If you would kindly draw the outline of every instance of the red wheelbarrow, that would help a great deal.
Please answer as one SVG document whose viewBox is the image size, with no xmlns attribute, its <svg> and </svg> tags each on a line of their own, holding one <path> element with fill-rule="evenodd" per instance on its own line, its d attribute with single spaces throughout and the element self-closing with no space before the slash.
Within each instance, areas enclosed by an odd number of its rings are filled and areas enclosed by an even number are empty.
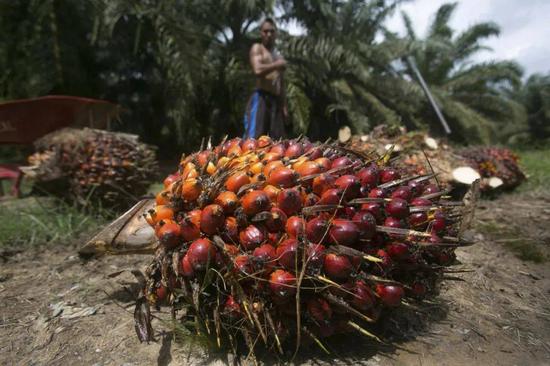
<svg viewBox="0 0 550 366">
<path fill-rule="evenodd" d="M 111 121 L 119 115 L 121 109 L 118 105 L 102 100 L 68 96 L 47 96 L 35 98 L 11 101 L 0 103 L 0 144 L 31 144 L 37 139 L 51 132 L 68 126 L 77 127 L 87 127 L 99 129 L 110 129 Z M 4 180 L 12 180 L 11 193 L 15 196 L 19 196 L 22 173 L 17 164 L 0 164 L 0 183 Z M 0 195 L 4 194 L 0 184 Z"/>
</svg>

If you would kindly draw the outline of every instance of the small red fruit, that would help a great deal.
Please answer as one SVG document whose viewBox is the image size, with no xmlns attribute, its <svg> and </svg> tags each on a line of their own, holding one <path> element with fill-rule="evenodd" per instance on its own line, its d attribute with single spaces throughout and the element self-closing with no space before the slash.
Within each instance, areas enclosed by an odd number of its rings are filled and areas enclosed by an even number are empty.
<svg viewBox="0 0 550 366">
<path fill-rule="evenodd" d="M 191 244 L 187 253 L 188 259 L 192 267 L 195 271 L 199 271 L 204 270 L 209 262 L 214 263 L 216 252 L 215 246 L 211 243 L 209 239 L 203 238 L 196 240 Z"/>
<path fill-rule="evenodd" d="M 286 233 L 292 238 L 295 238 L 303 236 L 305 232 L 306 228 L 306 224 L 304 219 L 298 216 L 290 216 L 286 222 L 285 229 Z"/>
<path fill-rule="evenodd" d="M 295 276 L 291 273 L 281 269 L 275 271 L 270 275 L 270 279 L 269 283 L 271 292 L 279 299 L 287 299 L 291 297 L 296 293 L 296 289 L 295 284 L 296 280 Z"/>
<path fill-rule="evenodd" d="M 385 305 L 391 307 L 398 306 L 401 302 L 401 300 L 404 294 L 404 291 L 402 287 L 398 285 L 386 285 L 378 284 L 376 287 L 376 292 L 377 294 Z"/>
<path fill-rule="evenodd" d="M 271 204 L 268 194 L 261 190 L 254 190 L 247 193 L 242 197 L 241 202 L 242 207 L 245 214 L 252 216 L 258 213 L 264 211 L 269 211 Z"/>
<path fill-rule="evenodd" d="M 242 230 L 239 234 L 239 238 L 241 246 L 246 250 L 251 250 L 257 247 L 264 242 L 265 238 L 264 232 L 254 225 L 250 225 Z"/>
<path fill-rule="evenodd" d="M 351 261 L 345 256 L 339 255 L 332 253 L 328 253 L 325 257 L 323 268 L 328 277 L 334 280 L 344 280 L 348 278 L 353 271 L 353 267 Z"/>
</svg>

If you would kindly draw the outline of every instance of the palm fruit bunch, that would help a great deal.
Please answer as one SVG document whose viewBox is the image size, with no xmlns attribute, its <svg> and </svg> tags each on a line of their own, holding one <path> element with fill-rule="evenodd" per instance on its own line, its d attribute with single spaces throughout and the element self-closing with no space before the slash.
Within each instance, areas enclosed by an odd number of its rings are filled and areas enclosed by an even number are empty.
<svg viewBox="0 0 550 366">
<path fill-rule="evenodd" d="M 401 303 L 421 299 L 437 290 L 437 284 L 446 269 L 455 259 L 454 248 L 469 243 L 457 237 L 462 212 L 461 203 L 445 200 L 445 194 L 431 181 L 433 175 L 403 177 L 387 156 L 376 157 L 335 143 L 313 144 L 304 139 L 274 141 L 265 136 L 256 139 L 233 139 L 182 158 L 177 172 L 166 177 L 163 190 L 156 195 L 156 206 L 144 215 L 155 231 L 158 245 L 154 258 L 145 273 L 144 295 L 136 308 L 138 337 L 143 341 L 151 339 L 149 306 L 171 306 L 174 315 L 181 311 L 183 324 L 195 324 L 197 332 L 209 334 L 221 345 L 229 346 L 235 351 L 244 344 L 253 353 L 257 339 L 269 350 L 282 353 L 286 348 L 312 342 L 323 347 L 324 339 L 334 334 L 356 331 L 377 338 L 371 329 L 385 309 L 397 309 Z"/>
<path fill-rule="evenodd" d="M 499 188 L 510 189 L 515 187 L 522 183 L 526 178 L 518 163 L 519 157 L 509 149 L 496 147 L 473 147 L 460 150 L 459 154 L 467 160 L 470 166 L 478 171 L 482 177 L 497 180 Z M 487 185 L 480 187 L 483 189 L 498 188 Z"/>
<path fill-rule="evenodd" d="M 28 158 L 30 166 L 23 168 L 24 173 L 35 180 L 35 185 L 39 190 L 75 200 L 84 204 L 92 202 L 111 207 L 115 206 L 126 207 L 127 203 L 146 193 L 149 186 L 157 177 L 155 173 L 158 169 L 155 150 L 151 147 L 140 142 L 138 136 L 94 129 L 81 129 L 65 128 L 42 137 L 35 144 L 36 152 Z"/>
</svg>

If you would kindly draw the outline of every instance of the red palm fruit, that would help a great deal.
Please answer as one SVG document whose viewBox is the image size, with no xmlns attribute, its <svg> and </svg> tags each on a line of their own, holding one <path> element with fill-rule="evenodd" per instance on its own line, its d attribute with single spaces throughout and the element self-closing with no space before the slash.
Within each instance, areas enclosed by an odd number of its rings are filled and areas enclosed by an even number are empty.
<svg viewBox="0 0 550 366">
<path fill-rule="evenodd" d="M 385 189 L 377 187 L 375 187 L 369 191 L 368 196 L 370 198 L 385 198 L 387 194 L 387 192 Z"/>
<path fill-rule="evenodd" d="M 325 255 L 323 267 L 325 273 L 330 279 L 337 280 L 345 280 L 349 277 L 353 270 L 353 267 L 351 262 L 347 256 L 339 255 L 333 253 L 329 253 Z"/>
<path fill-rule="evenodd" d="M 171 174 L 166 177 L 163 182 L 164 188 L 166 188 L 170 187 L 173 183 L 177 181 L 181 178 L 179 174 L 177 173 L 173 173 L 175 174 Z"/>
<path fill-rule="evenodd" d="M 297 189 L 293 188 L 283 189 L 279 194 L 277 198 L 277 206 L 282 210 L 289 216 L 290 216 L 298 212 L 302 209 L 302 201 L 300 193 Z"/>
<path fill-rule="evenodd" d="M 359 227 L 360 233 L 360 238 L 365 239 L 372 239 L 376 232 L 376 219 L 372 213 L 368 211 L 360 211 L 353 216 L 352 221 Z"/>
<path fill-rule="evenodd" d="M 192 241 L 199 238 L 200 236 L 200 228 L 191 221 L 187 215 L 181 222 L 180 224 L 181 228 L 181 235 L 184 241 Z"/>
<path fill-rule="evenodd" d="M 236 245 L 224 243 L 224 248 L 227 253 L 232 256 L 235 256 L 239 254 L 240 252 Z"/>
<path fill-rule="evenodd" d="M 257 149 L 259 142 L 258 144 L 258 140 L 253 139 L 249 138 L 250 139 L 246 139 L 242 144 L 242 151 L 244 152 L 253 151 Z"/>
<path fill-rule="evenodd" d="M 278 246 L 281 241 L 282 237 L 283 239 L 284 232 L 279 231 L 277 232 L 269 232 L 267 236 L 267 242 L 272 245 L 274 246 Z"/>
<path fill-rule="evenodd" d="M 360 180 L 362 185 L 364 185 L 370 188 L 371 189 L 376 186 L 377 186 L 379 179 L 379 175 L 380 175 L 378 167 L 375 165 L 371 165 L 371 166 L 361 169 L 357 174 L 357 176 Z"/>
<path fill-rule="evenodd" d="M 401 178 L 401 176 L 397 170 L 393 168 L 389 167 L 385 167 L 387 168 L 382 169 L 380 173 L 380 181 L 382 184 L 385 183 L 396 180 Z"/>
<path fill-rule="evenodd" d="M 432 206 L 432 202 L 429 200 L 424 198 L 416 197 L 411 200 L 410 205 L 413 206 L 429 207 Z"/>
<path fill-rule="evenodd" d="M 271 291 L 276 298 L 280 300 L 288 299 L 294 296 L 296 292 L 296 288 L 295 286 L 296 280 L 295 276 L 291 273 L 284 270 L 278 269 L 273 272 L 270 276 L 269 285 Z"/>
<path fill-rule="evenodd" d="M 319 324 L 323 324 L 327 322 L 331 319 L 332 315 L 332 309 L 329 304 L 325 299 L 321 298 L 312 298 L 306 302 L 306 307 L 307 311 L 312 318 Z"/>
<path fill-rule="evenodd" d="M 158 238 L 161 245 L 167 248 L 173 248 L 180 244 L 182 238 L 181 235 L 181 228 L 179 224 L 172 220 L 164 220 L 159 223 L 159 227 L 156 232 Z"/>
<path fill-rule="evenodd" d="M 230 191 L 221 192 L 215 199 L 213 202 L 221 206 L 223 210 L 226 215 L 230 215 L 234 212 L 238 205 L 238 197 L 234 192 Z"/>
<path fill-rule="evenodd" d="M 199 271 L 204 270 L 209 262 L 214 263 L 216 253 L 216 249 L 209 239 L 202 238 L 194 241 L 190 246 L 186 255 L 189 257 L 189 262 L 195 271 Z"/>
<path fill-rule="evenodd" d="M 309 241 L 313 243 L 325 243 L 330 235 L 328 231 L 329 227 L 329 222 L 321 217 L 315 217 L 307 222 L 306 227 L 306 236 Z"/>
<path fill-rule="evenodd" d="M 204 167 L 208 162 L 211 154 L 211 151 L 209 150 L 203 150 L 197 154 L 197 160 L 199 164 L 200 167 Z"/>
<path fill-rule="evenodd" d="M 303 202 L 304 207 L 308 207 L 316 205 L 320 200 L 320 197 L 313 193 L 309 193 L 305 198 L 305 199 Z"/>
<path fill-rule="evenodd" d="M 270 162 L 278 161 L 282 158 L 282 154 L 277 153 L 273 152 L 268 152 L 262 156 L 261 161 L 263 164 L 267 166 Z"/>
<path fill-rule="evenodd" d="M 427 212 L 415 212 L 411 214 L 410 214 L 408 219 L 410 227 L 417 229 L 421 229 L 422 230 L 426 228 L 428 221 L 428 217 L 426 213 Z"/>
<path fill-rule="evenodd" d="M 260 162 L 256 162 L 251 165 L 249 169 L 249 172 L 255 175 L 262 173 L 264 166 L 264 164 Z"/>
<path fill-rule="evenodd" d="M 341 156 L 343 157 L 339 157 L 333 160 L 331 164 L 331 169 L 346 167 L 351 167 L 352 163 L 351 159 L 345 156 Z"/>
<path fill-rule="evenodd" d="M 267 194 L 270 201 L 272 202 L 276 202 L 277 198 L 278 195 L 281 190 L 278 188 L 274 186 L 270 185 L 266 185 L 263 189 L 263 191 Z"/>
<path fill-rule="evenodd" d="M 359 196 L 360 192 L 361 185 L 359 180 L 356 176 L 352 175 L 343 175 L 336 180 L 335 183 L 336 186 L 345 192 L 346 199 L 351 199 L 355 198 Z"/>
<path fill-rule="evenodd" d="M 181 195 L 184 200 L 192 202 L 196 200 L 200 195 L 202 191 L 202 184 L 195 178 L 189 178 L 184 181 L 181 188 Z"/>
<path fill-rule="evenodd" d="M 304 219 L 298 216 L 292 216 L 287 219 L 285 227 L 286 234 L 287 233 L 291 238 L 295 238 L 303 236 L 305 232 L 305 228 L 306 224 Z"/>
<path fill-rule="evenodd" d="M 268 184 L 283 188 L 288 188 L 296 185 L 298 175 L 292 169 L 285 167 L 278 167 L 273 170 L 268 177 L 267 182 Z"/>
<path fill-rule="evenodd" d="M 168 190 L 163 190 L 156 195 L 155 200 L 156 204 L 159 205 L 168 205 L 172 196 L 172 193 Z"/>
<path fill-rule="evenodd" d="M 251 178 L 251 183 L 256 183 L 265 181 L 266 178 L 265 177 L 262 173 L 260 173 L 253 175 Z"/>
<path fill-rule="evenodd" d="M 404 200 L 407 201 L 411 200 L 412 196 L 412 190 L 410 187 L 406 186 L 401 186 L 394 190 L 391 195 L 391 198 L 399 198 Z"/>
<path fill-rule="evenodd" d="M 431 227 L 434 232 L 438 232 L 438 233 L 446 229 L 446 223 L 445 218 L 435 218 L 435 219 L 431 221 Z"/>
<path fill-rule="evenodd" d="M 151 226 L 155 226 L 159 221 L 164 220 L 173 220 L 175 215 L 174 216 L 174 211 L 170 206 L 164 205 L 158 205 L 150 210 L 145 216 L 146 220 Z"/>
<path fill-rule="evenodd" d="M 393 228 L 405 228 L 405 225 L 403 221 L 397 218 L 393 217 L 387 217 L 385 221 L 384 222 L 384 226 L 390 227 Z"/>
<path fill-rule="evenodd" d="M 312 160 L 312 161 L 322 157 L 323 152 L 321 148 L 312 146 L 311 144 L 311 148 L 310 146 L 304 146 L 304 151 L 309 154 L 308 155 L 309 159 Z"/>
<path fill-rule="evenodd" d="M 212 235 L 217 233 L 223 227 L 225 220 L 225 216 L 223 210 L 221 206 L 216 204 L 212 204 L 207 206 L 202 210 L 200 226 L 202 232 L 206 233 L 208 235 Z"/>
<path fill-rule="evenodd" d="M 225 220 L 224 225 L 221 231 L 221 237 L 224 241 L 228 242 L 235 243 L 239 240 L 239 235 L 237 219 L 235 217 L 229 216 L 231 217 L 226 217 Z"/>
<path fill-rule="evenodd" d="M 245 185 L 250 183 L 250 177 L 243 171 L 239 171 L 230 176 L 225 183 L 225 188 L 229 191 L 236 193 L 238 192 L 241 187 Z"/>
<path fill-rule="evenodd" d="M 269 151 L 269 152 L 279 154 L 281 157 L 284 156 L 286 149 L 284 145 L 280 143 L 273 145 Z"/>
<path fill-rule="evenodd" d="M 336 219 L 332 222 L 329 233 L 330 241 L 335 244 L 347 246 L 354 246 L 358 243 L 360 231 L 357 225 L 353 222 L 349 220 L 340 219 Z"/>
<path fill-rule="evenodd" d="M 420 182 L 416 180 L 412 180 L 407 183 L 408 187 L 410 187 L 411 188 L 412 196 L 415 197 L 419 196 L 424 188 L 424 182 Z"/>
<path fill-rule="evenodd" d="M 188 212 L 187 213 L 184 218 L 184 220 L 188 220 L 196 226 L 200 228 L 200 227 L 202 212 L 200 209 L 196 209 Z"/>
<path fill-rule="evenodd" d="M 228 155 L 230 149 L 235 146 L 239 146 L 240 147 L 242 143 L 242 139 L 238 137 L 237 137 L 228 141 L 224 144 L 223 153 L 226 155 Z"/>
<path fill-rule="evenodd" d="M 361 206 L 361 210 L 364 211 L 370 212 L 375 218 L 377 222 L 380 222 L 383 218 L 382 210 L 381 208 L 381 204 L 376 202 L 368 202 L 370 203 L 366 203 Z"/>
<path fill-rule="evenodd" d="M 276 252 L 278 263 L 282 266 L 287 269 L 296 269 L 296 262 L 297 258 L 296 258 L 298 246 L 299 244 L 297 240 L 293 238 L 284 241 L 277 247 Z M 301 262 L 301 258 L 297 260 Z"/>
<path fill-rule="evenodd" d="M 409 248 L 407 244 L 400 242 L 395 242 L 388 244 L 386 247 L 386 251 L 392 259 L 401 260 L 406 258 L 409 254 Z"/>
<path fill-rule="evenodd" d="M 182 179 L 185 180 L 189 178 L 193 178 L 194 177 L 190 176 L 191 172 L 196 172 L 196 166 L 194 163 L 190 162 L 187 162 L 183 168 L 181 175 Z"/>
<path fill-rule="evenodd" d="M 298 157 L 304 153 L 303 147 L 302 147 L 301 143 L 293 142 L 291 142 L 284 152 L 284 156 L 290 159 L 293 159 Z"/>
<path fill-rule="evenodd" d="M 440 192 L 440 188 L 435 184 L 429 184 L 425 186 L 422 192 L 422 195 L 426 195 Z"/>
<path fill-rule="evenodd" d="M 336 181 L 335 177 L 329 174 L 321 174 L 313 179 L 312 184 L 312 189 L 314 193 L 320 196 L 327 190 L 335 187 L 335 181 Z"/>
<path fill-rule="evenodd" d="M 271 206 L 271 203 L 268 196 L 264 191 L 260 190 L 254 190 L 245 194 L 241 199 L 241 205 L 245 214 L 251 216 L 255 215 L 260 212 L 269 210 Z"/>
<path fill-rule="evenodd" d="M 190 278 L 194 278 L 195 274 L 194 270 L 189 260 L 189 256 L 186 254 L 182 259 L 180 268 L 181 274 L 185 277 Z"/>
<path fill-rule="evenodd" d="M 280 208 L 274 207 L 270 209 L 271 215 L 268 219 L 264 221 L 264 223 L 268 231 L 273 233 L 274 232 L 282 231 L 285 227 L 287 220 L 287 215 Z"/>
<path fill-rule="evenodd" d="M 261 148 L 265 147 L 272 143 L 272 139 L 269 136 L 263 135 L 257 139 L 258 145 L 258 147 Z"/>
<path fill-rule="evenodd" d="M 259 247 L 254 249 L 253 254 L 254 257 L 260 266 L 269 270 L 273 268 L 277 259 L 277 256 L 275 247 L 269 244 L 264 244 Z"/>
<path fill-rule="evenodd" d="M 426 285 L 421 282 L 415 282 L 410 286 L 411 288 L 411 295 L 415 297 L 416 298 L 422 298 L 426 295 L 427 291 L 427 289 Z"/>
<path fill-rule="evenodd" d="M 163 302 L 167 297 L 169 292 L 165 285 L 160 284 L 156 289 L 155 292 L 156 297 L 158 302 Z"/>
<path fill-rule="evenodd" d="M 323 192 L 320 199 L 318 203 L 320 205 L 335 205 L 340 204 L 344 201 L 343 197 L 344 195 L 342 190 L 338 188 L 330 188 Z"/>
<path fill-rule="evenodd" d="M 384 261 L 380 263 L 378 263 L 379 268 L 380 268 L 384 271 L 385 271 L 389 270 L 393 263 L 390 256 L 389 255 L 385 250 L 381 249 L 379 249 L 375 255 Z"/>
<path fill-rule="evenodd" d="M 239 304 L 234 298 L 233 296 L 229 295 L 226 300 L 224 304 L 222 312 L 225 315 L 232 319 L 238 319 L 242 317 L 242 312 L 241 308 Z"/>
<path fill-rule="evenodd" d="M 301 164 L 295 168 L 296 173 L 297 173 L 302 177 L 308 176 L 320 173 L 321 169 L 320 165 L 313 161 L 306 161 Z"/>
<path fill-rule="evenodd" d="M 245 255 L 237 255 L 234 259 L 234 263 L 235 269 L 238 273 L 247 275 L 251 275 L 254 273 L 254 269 L 252 261 L 251 261 L 249 256 Z"/>
<path fill-rule="evenodd" d="M 320 157 L 315 159 L 314 160 L 312 156 L 311 159 L 321 167 L 321 171 L 325 172 L 331 169 L 332 162 L 327 158 L 325 157 Z"/>
<path fill-rule="evenodd" d="M 254 225 L 250 225 L 242 230 L 239 234 L 239 239 L 241 247 L 248 251 L 253 249 L 257 247 L 265 241 L 265 236 L 264 232 Z"/>
<path fill-rule="evenodd" d="M 393 198 L 390 202 L 386 204 L 385 209 L 387 214 L 393 217 L 397 218 L 402 219 L 406 218 L 409 214 L 409 209 L 407 201 L 403 199 L 399 198 Z"/>
<path fill-rule="evenodd" d="M 390 307 L 394 307 L 399 305 L 404 294 L 403 286 L 397 285 L 388 285 L 378 284 L 376 287 L 376 292 L 383 304 Z"/>
<path fill-rule="evenodd" d="M 370 309 L 376 305 L 376 299 L 374 294 L 370 287 L 366 285 L 363 281 L 360 280 L 355 283 L 353 290 L 353 296 L 351 302 L 352 306 L 360 310 L 365 311 Z"/>
<path fill-rule="evenodd" d="M 242 150 L 240 146 L 238 145 L 234 145 L 228 150 L 227 155 L 229 157 L 237 157 L 242 155 Z"/>
<path fill-rule="evenodd" d="M 325 247 L 321 244 L 310 243 L 307 247 L 306 251 L 307 257 L 307 268 L 313 271 L 317 271 L 323 267 L 325 256 Z"/>
<path fill-rule="evenodd" d="M 437 210 L 434 214 L 434 218 L 431 223 L 432 232 L 433 231 L 438 233 L 446 229 L 446 219 L 445 215 L 441 210 Z"/>
</svg>

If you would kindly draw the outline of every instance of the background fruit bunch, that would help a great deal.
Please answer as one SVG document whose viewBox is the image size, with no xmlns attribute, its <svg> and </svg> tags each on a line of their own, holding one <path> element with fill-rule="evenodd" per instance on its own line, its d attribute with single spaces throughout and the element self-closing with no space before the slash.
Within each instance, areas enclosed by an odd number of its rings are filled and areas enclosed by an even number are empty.
<svg viewBox="0 0 550 366">
<path fill-rule="evenodd" d="M 220 344 L 225 343 L 236 349 L 239 339 L 243 339 L 251 351 L 257 338 L 269 349 L 281 352 L 288 343 L 296 345 L 313 341 L 321 345 L 322 339 L 337 333 L 356 331 L 375 337 L 368 329 L 377 320 L 384 309 L 397 307 L 404 301 L 419 299 L 434 291 L 445 267 L 454 261 L 454 247 L 466 244 L 457 237 L 461 203 L 446 201 L 438 186 L 430 182 L 432 175 L 404 177 L 385 156 L 377 157 L 336 144 L 313 144 L 306 140 L 272 141 L 268 136 L 257 139 L 233 139 L 183 158 L 176 173 L 166 176 L 163 189 L 156 197 L 156 207 L 146 214 L 147 222 L 154 228 L 159 244 L 155 257 L 146 272 L 146 299 L 150 305 L 171 305 L 175 311 L 185 308 L 183 320 L 214 336 Z M 143 341 L 149 336 L 137 332 Z"/>
<path fill-rule="evenodd" d="M 158 170 L 155 151 L 151 146 L 141 143 L 136 135 L 92 129 L 81 129 L 65 128 L 42 137 L 35 144 L 37 152 L 28 158 L 30 166 L 24 168 L 25 175 L 35 179 L 35 190 L 71 199 L 83 204 L 93 203 L 113 207 L 118 206 L 126 208 L 127 202 L 146 193 L 148 188 L 155 178 Z"/>
<path fill-rule="evenodd" d="M 460 151 L 459 154 L 467 159 L 471 166 L 478 170 L 482 176 L 487 178 L 494 177 L 500 178 L 503 182 L 502 187 L 506 189 L 513 188 L 517 186 L 526 179 L 526 177 L 519 166 L 518 162 L 519 157 L 507 148 L 491 147 L 472 147 Z"/>
</svg>

